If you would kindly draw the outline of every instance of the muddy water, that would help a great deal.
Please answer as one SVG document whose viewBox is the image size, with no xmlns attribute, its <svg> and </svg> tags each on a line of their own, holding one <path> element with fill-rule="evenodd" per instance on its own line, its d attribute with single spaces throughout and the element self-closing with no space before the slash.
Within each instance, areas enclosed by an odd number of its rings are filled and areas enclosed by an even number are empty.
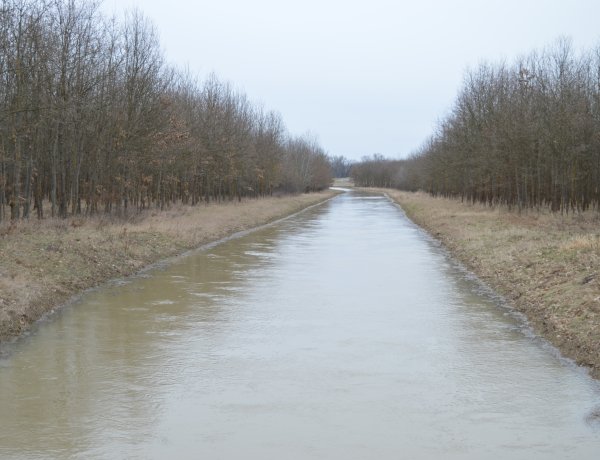
<svg viewBox="0 0 600 460">
<path fill-rule="evenodd" d="M 198 253 L 142 277 L 87 294 L 78 304 L 67 308 L 0 358 L 0 458 L 21 459 L 166 459 L 276 459 L 452 459 L 567 459 L 597 459 L 600 452 L 600 430 L 593 414 L 600 404 L 598 385 L 531 335 L 458 267 L 387 199 L 347 194 L 284 222 Z"/>
</svg>

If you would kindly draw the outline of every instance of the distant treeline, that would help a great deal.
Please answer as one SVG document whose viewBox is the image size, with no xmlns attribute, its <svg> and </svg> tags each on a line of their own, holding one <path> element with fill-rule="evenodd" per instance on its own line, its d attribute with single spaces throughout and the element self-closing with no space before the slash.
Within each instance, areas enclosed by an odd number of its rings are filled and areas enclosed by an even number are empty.
<svg viewBox="0 0 600 460">
<path fill-rule="evenodd" d="M 154 27 L 136 10 L 121 20 L 107 18 L 98 13 L 97 2 L 82 0 L 3 0 L 0 5 L 0 219 L 50 215 L 64 217 L 70 214 L 123 211 L 180 202 L 194 204 L 203 201 L 265 195 L 277 190 L 299 192 L 321 189 L 329 185 L 331 172 L 327 156 L 312 138 L 289 136 L 279 115 L 251 103 L 244 94 L 211 76 L 201 83 L 188 75 L 166 65 Z"/>
<path fill-rule="evenodd" d="M 489 204 L 504 204 L 518 209 L 548 207 L 554 211 L 574 211 L 600 207 L 600 49 L 579 54 L 574 52 L 569 41 L 563 39 L 547 50 L 533 53 L 510 64 L 482 65 L 476 70 L 468 73 L 451 112 L 440 124 L 435 135 L 417 152 L 407 160 L 393 161 L 380 158 L 370 158 L 353 167 L 353 177 L 358 184 L 395 187 L 408 190 L 424 190 L 434 195 L 440 195 Z"/>
<path fill-rule="evenodd" d="M 399 160 L 394 160 L 388 159 L 379 154 L 375 154 L 371 157 L 367 156 L 362 158 L 360 162 L 353 163 L 350 170 L 350 176 L 353 178 L 355 185 L 363 187 L 373 187 L 400 188 L 401 186 L 399 178 L 402 173 L 404 165 L 407 161 Z"/>
<path fill-rule="evenodd" d="M 340 178 L 346 178 L 350 176 L 351 169 L 353 165 L 352 161 L 341 155 L 337 156 L 330 157 L 331 170 L 333 177 Z"/>
</svg>

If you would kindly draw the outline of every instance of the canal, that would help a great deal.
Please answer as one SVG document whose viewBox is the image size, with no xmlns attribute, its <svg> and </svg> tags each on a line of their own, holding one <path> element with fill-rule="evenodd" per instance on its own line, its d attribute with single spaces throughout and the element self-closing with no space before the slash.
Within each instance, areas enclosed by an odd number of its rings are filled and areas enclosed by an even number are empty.
<svg viewBox="0 0 600 460">
<path fill-rule="evenodd" d="M 241 459 L 507 459 L 597 459 L 600 452 L 600 427 L 593 414 L 600 413 L 600 389 L 597 383 L 534 335 L 498 299 L 448 257 L 446 253 L 385 197 L 351 192 L 264 229 L 204 249 L 138 276 L 88 293 L 36 328 L 33 334 L 2 350 L 0 361 L 0 458 L 15 459 Z"/>
</svg>

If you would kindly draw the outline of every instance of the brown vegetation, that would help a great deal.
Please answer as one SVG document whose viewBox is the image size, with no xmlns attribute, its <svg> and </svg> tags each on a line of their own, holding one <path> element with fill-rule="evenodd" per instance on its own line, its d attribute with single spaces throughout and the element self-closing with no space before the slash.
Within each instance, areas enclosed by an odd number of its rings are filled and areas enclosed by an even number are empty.
<svg viewBox="0 0 600 460">
<path fill-rule="evenodd" d="M 190 76 L 166 65 L 155 30 L 139 11 L 134 11 L 121 20 L 104 18 L 98 11 L 98 2 L 90 0 L 3 0 L 0 5 L 0 220 L 50 216 L 93 215 L 102 212 L 121 215 L 148 208 L 163 208 L 174 203 L 194 204 L 207 201 L 271 195 L 274 190 L 297 192 L 323 189 L 329 185 L 331 168 L 322 148 L 310 137 L 293 137 L 287 134 L 280 116 L 251 103 L 246 96 L 213 76 L 200 83 Z"/>
<path fill-rule="evenodd" d="M 401 205 L 409 217 L 438 239 L 462 262 L 482 279 L 506 298 L 527 317 L 535 331 L 557 346 L 565 355 L 590 368 L 595 377 L 600 378 L 600 216 L 592 211 L 569 217 L 547 211 L 516 214 L 506 208 L 464 203 L 457 199 L 435 198 L 423 193 L 415 193 L 387 190 L 388 194 Z"/>
<path fill-rule="evenodd" d="M 104 215 L 86 219 L 76 218 L 5 222 L 0 229 L 0 340 L 21 334 L 40 316 L 65 302 L 74 295 L 108 280 L 129 275 L 152 263 L 240 231 L 248 229 L 288 215 L 333 196 L 333 191 L 300 195 L 251 199 L 192 207 L 182 205 L 174 206 L 165 211 L 148 211 L 126 220 Z"/>
<path fill-rule="evenodd" d="M 391 187 L 412 191 L 421 190 L 437 195 L 493 205 L 501 204 L 518 210 L 549 208 L 555 212 L 576 212 L 600 208 L 600 48 L 588 52 L 576 53 L 567 39 L 541 52 L 534 52 L 512 63 L 485 64 L 467 73 L 450 114 L 442 120 L 436 132 L 424 146 L 409 159 L 393 161 L 378 157 L 369 158 L 354 167 L 352 175 L 358 185 Z"/>
</svg>

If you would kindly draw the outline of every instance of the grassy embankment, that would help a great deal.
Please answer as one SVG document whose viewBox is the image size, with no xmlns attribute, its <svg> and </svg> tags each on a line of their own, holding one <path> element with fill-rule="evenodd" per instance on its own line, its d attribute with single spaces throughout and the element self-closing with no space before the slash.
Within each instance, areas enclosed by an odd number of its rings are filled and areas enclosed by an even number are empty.
<svg viewBox="0 0 600 460">
<path fill-rule="evenodd" d="M 578 215 L 561 216 L 549 213 L 532 211 L 520 214 L 500 208 L 493 209 L 485 206 L 463 204 L 458 200 L 435 198 L 423 193 L 409 193 L 386 189 L 389 196 L 399 203 L 411 219 L 438 239 L 464 264 L 509 301 L 519 311 L 525 314 L 535 331 L 546 338 L 561 350 L 563 354 L 590 368 L 593 376 L 600 379 L 600 214 L 594 211 Z"/>
<path fill-rule="evenodd" d="M 270 222 L 299 211 L 333 196 L 335 192 L 327 191 L 319 193 L 259 199 L 197 206 L 178 206 L 166 211 L 150 211 L 136 215 L 126 221 L 104 216 L 87 219 L 48 219 L 41 221 L 20 222 L 0 225 L 0 341 L 19 335 L 44 314 L 64 303 L 78 293 L 112 279 L 130 275 L 153 263 L 226 236 Z"/>
</svg>

